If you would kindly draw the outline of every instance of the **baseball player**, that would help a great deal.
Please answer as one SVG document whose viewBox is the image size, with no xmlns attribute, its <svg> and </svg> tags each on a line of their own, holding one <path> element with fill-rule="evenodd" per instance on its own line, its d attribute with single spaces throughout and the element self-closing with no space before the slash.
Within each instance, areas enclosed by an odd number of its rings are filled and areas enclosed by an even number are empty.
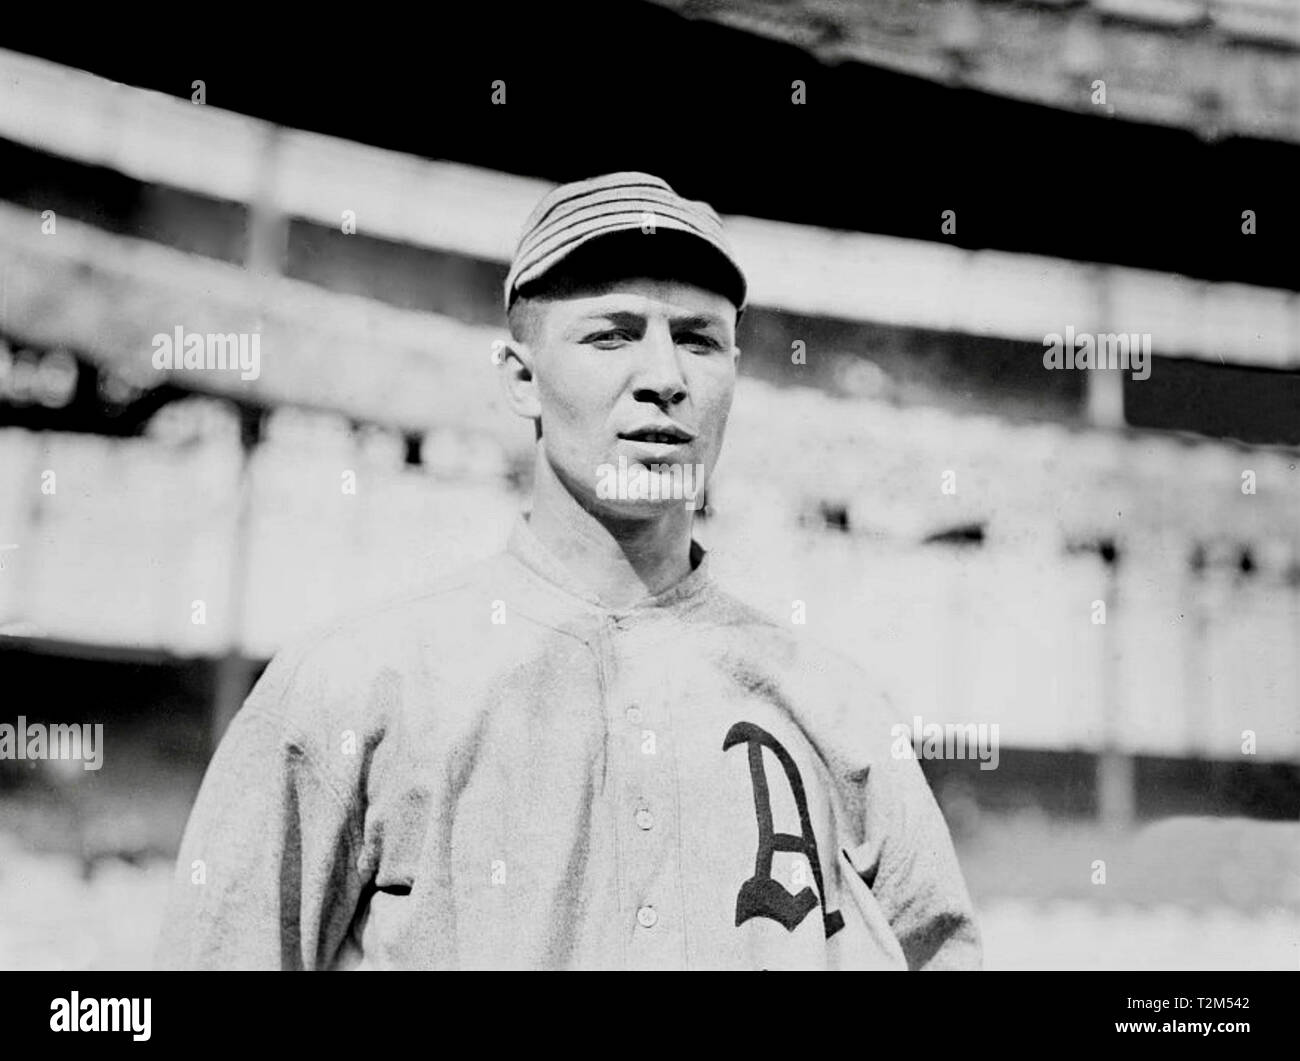
<svg viewBox="0 0 1300 1061">
<path fill-rule="evenodd" d="M 736 329 L 747 287 L 715 212 L 646 173 L 614 173 L 554 189 L 529 216 L 505 284 L 512 340 L 498 366 L 511 408 L 535 424 L 536 454 L 532 499 L 501 554 L 410 598 L 339 625 L 276 657 L 233 721 L 206 774 L 183 841 L 159 952 L 164 966 L 198 968 L 954 969 L 979 967 L 981 950 L 969 900 L 944 821 L 915 760 L 891 756 L 893 714 L 869 676 L 849 661 L 811 646 L 723 591 L 710 577 L 707 553 L 692 538 L 693 519 L 720 451 L 737 373 Z"/>
</svg>

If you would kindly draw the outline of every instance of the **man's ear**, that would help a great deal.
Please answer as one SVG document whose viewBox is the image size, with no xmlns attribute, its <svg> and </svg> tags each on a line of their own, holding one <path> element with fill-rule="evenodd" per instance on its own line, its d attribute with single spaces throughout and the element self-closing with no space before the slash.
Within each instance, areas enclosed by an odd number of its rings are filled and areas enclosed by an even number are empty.
<svg viewBox="0 0 1300 1061">
<path fill-rule="evenodd" d="M 500 380 L 508 405 L 519 416 L 537 421 L 541 414 L 535 377 L 533 351 L 529 345 L 512 339 L 504 344 L 497 359 Z"/>
</svg>

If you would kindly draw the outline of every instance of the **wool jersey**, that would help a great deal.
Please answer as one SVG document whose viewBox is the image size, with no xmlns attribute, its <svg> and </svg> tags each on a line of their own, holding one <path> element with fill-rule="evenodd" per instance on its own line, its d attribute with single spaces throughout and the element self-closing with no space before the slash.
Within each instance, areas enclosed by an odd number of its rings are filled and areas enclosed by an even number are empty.
<svg viewBox="0 0 1300 1061">
<path fill-rule="evenodd" d="M 613 609 L 579 586 L 521 516 L 504 552 L 428 589 L 319 633 L 276 655 L 231 723 L 207 770 L 184 836 L 160 942 L 159 963 L 168 968 L 950 969 L 979 967 L 980 943 L 967 892 L 942 815 L 915 759 L 893 755 L 896 712 L 863 668 L 757 613 L 714 582 L 704 549 L 692 542 L 690 574 L 668 590 Z"/>
</svg>

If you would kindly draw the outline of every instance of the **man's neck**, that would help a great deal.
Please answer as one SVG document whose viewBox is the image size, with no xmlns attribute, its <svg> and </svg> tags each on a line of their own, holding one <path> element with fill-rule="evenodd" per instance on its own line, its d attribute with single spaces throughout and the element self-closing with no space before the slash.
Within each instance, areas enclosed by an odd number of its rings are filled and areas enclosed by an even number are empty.
<svg viewBox="0 0 1300 1061">
<path fill-rule="evenodd" d="M 679 502 L 661 502 L 657 517 L 646 520 L 611 521 L 600 518 L 581 506 L 556 475 L 539 446 L 529 526 L 540 542 L 557 557 L 578 583 L 595 594 L 608 607 L 619 608 L 669 589 L 691 572 L 690 549 L 694 512 Z"/>
</svg>

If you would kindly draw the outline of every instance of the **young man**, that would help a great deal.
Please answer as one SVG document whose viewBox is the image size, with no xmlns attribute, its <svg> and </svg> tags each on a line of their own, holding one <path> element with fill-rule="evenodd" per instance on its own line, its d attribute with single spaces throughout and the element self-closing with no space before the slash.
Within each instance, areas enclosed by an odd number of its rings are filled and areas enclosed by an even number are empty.
<svg viewBox="0 0 1300 1061">
<path fill-rule="evenodd" d="M 559 187 L 529 217 L 505 286 L 512 341 L 499 365 L 512 409 L 535 423 L 536 463 L 530 514 L 517 521 L 506 552 L 440 585 L 327 633 L 275 659 L 232 724 L 206 776 L 182 846 L 161 952 L 167 966 L 281 968 L 977 968 L 981 957 L 969 899 L 940 813 L 915 760 L 891 757 L 893 715 L 864 672 L 756 613 L 714 585 L 691 525 L 722 444 L 740 356 L 734 337 L 747 289 L 715 213 L 648 174 L 618 173 Z"/>
</svg>

